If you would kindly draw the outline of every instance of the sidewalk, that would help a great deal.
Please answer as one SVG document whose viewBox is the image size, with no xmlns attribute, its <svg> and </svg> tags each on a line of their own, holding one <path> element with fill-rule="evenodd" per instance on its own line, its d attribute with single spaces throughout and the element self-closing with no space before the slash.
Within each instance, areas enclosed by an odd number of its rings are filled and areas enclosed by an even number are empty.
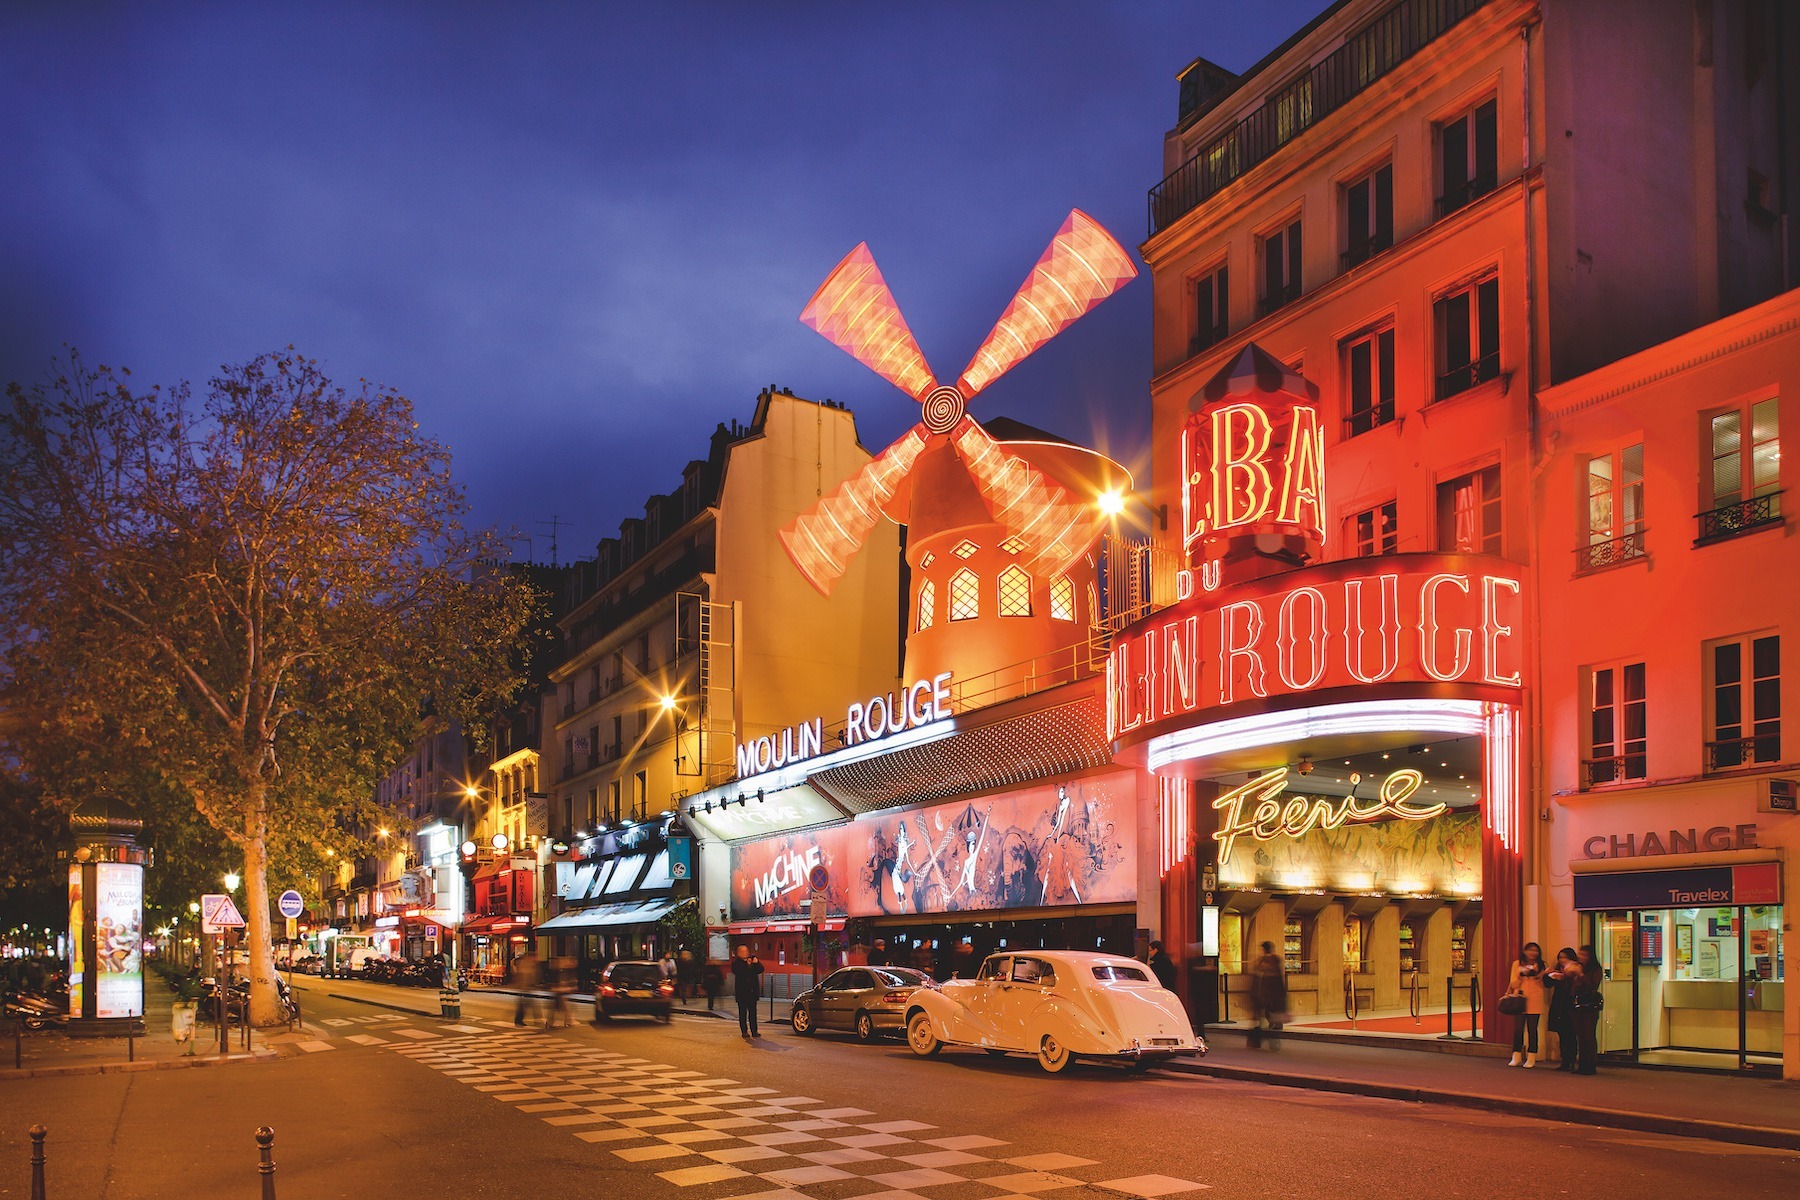
<svg viewBox="0 0 1800 1200">
<path fill-rule="evenodd" d="M 1278 1049 L 1251 1050 L 1238 1030 L 1208 1028 L 1210 1054 L 1204 1059 L 1177 1060 L 1174 1070 L 1236 1080 L 1498 1111 L 1550 1120 L 1800 1150 L 1800 1085 L 1762 1077 L 1602 1066 L 1598 1076 L 1566 1075 L 1550 1063 L 1531 1070 L 1505 1067 L 1503 1059 L 1364 1047 L 1300 1039 L 1281 1039 Z"/>
<path fill-rule="evenodd" d="M 16 1041 L 10 1029 L 0 1043 L 0 1080 L 184 1068 L 273 1059 L 277 1053 L 265 1046 L 260 1033 L 253 1038 L 251 1053 L 241 1052 L 241 1032 L 232 1029 L 231 1053 L 223 1058 L 218 1054 L 216 1025 L 198 1026 L 193 1056 L 186 1056 L 171 1034 L 171 1009 L 175 997 L 157 974 L 145 972 L 144 1035 L 129 1039 L 122 1037 L 72 1037 L 55 1027 L 36 1032 L 25 1031 Z M 22 1066 L 14 1067 L 15 1051 Z"/>
</svg>

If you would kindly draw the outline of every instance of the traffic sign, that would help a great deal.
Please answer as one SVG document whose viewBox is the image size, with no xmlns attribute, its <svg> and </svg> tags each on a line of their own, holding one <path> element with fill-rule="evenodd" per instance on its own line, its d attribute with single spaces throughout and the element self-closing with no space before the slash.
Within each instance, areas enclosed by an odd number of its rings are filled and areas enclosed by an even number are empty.
<svg viewBox="0 0 1800 1200">
<path fill-rule="evenodd" d="M 829 882 L 829 872 L 825 865 L 821 863 L 813 865 L 809 873 L 809 882 L 812 890 L 816 892 L 822 892 L 827 890 Z"/>
<path fill-rule="evenodd" d="M 282 916 L 291 920 L 300 917 L 305 907 L 303 896 L 294 889 L 286 889 L 278 899 L 278 910 Z"/>
<path fill-rule="evenodd" d="M 285 933 L 287 941 L 292 941 L 297 940 L 298 934 L 298 923 L 296 918 L 291 917 L 286 919 L 285 925 L 286 925 Z"/>
<path fill-rule="evenodd" d="M 243 928 L 246 923 L 229 894 L 206 894 L 201 897 L 201 912 L 203 933 L 218 933 L 228 928 Z"/>
</svg>

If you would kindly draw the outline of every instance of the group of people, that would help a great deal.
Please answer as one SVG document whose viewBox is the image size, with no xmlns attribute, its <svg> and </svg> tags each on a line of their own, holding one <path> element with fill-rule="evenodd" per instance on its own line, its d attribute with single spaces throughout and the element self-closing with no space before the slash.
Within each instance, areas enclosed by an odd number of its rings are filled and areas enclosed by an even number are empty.
<svg viewBox="0 0 1800 1200">
<path fill-rule="evenodd" d="M 1538 942 L 1525 943 L 1511 969 L 1507 995 L 1521 998 L 1508 1006 L 1521 1009 L 1516 1014 L 1510 1066 L 1534 1068 L 1541 1057 L 1540 1028 L 1558 1036 L 1560 1069 L 1582 1075 L 1596 1075 L 1598 1020 L 1603 1007 L 1603 973 L 1592 945 L 1560 949 L 1553 964 L 1545 962 Z"/>
</svg>

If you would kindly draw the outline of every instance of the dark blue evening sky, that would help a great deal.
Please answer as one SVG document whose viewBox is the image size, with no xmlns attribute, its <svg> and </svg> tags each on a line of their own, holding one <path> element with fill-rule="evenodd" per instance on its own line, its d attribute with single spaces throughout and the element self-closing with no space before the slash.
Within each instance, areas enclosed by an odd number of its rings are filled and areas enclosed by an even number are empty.
<svg viewBox="0 0 1800 1200">
<path fill-rule="evenodd" d="M 1145 234 L 1145 190 L 1161 176 L 1161 138 L 1176 116 L 1175 74 L 1198 54 L 1242 70 L 1315 14 L 1325 1 L 1216 2 L 664 3 L 630 4 L 105 5 L 10 3 L 0 10 L 0 140 L 8 178 L 0 194 L 0 380 L 41 381 L 66 343 L 92 361 L 129 365 L 140 382 L 203 381 L 215 367 L 293 343 L 345 382 L 367 376 L 407 393 L 427 430 L 449 446 L 479 520 L 537 535 L 536 557 L 549 554 L 540 521 L 563 518 L 562 558 L 586 554 L 651 492 L 670 489 L 717 421 L 750 418 L 757 389 L 770 382 L 850 403 L 868 446 L 878 449 L 918 417 L 916 405 L 796 321 L 812 291 L 846 250 L 867 239 L 936 373 L 953 380 L 1072 205 L 1086 209 L 1133 249 Z M 1145 275 L 976 399 L 977 416 L 1005 414 L 1140 459 L 1148 439 L 1149 281 Z"/>
</svg>

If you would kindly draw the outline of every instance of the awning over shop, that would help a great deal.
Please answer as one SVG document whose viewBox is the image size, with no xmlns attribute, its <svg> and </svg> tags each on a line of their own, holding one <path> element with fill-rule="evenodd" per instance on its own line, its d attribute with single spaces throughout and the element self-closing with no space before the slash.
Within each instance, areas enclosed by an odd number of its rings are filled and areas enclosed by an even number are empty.
<svg viewBox="0 0 1800 1200">
<path fill-rule="evenodd" d="M 530 918 L 526 916 L 516 916 L 498 915 L 474 917 L 464 923 L 462 930 L 465 934 L 480 935 L 503 933 L 514 930 L 522 932 L 530 926 Z"/>
<path fill-rule="evenodd" d="M 727 932 L 734 936 L 742 936 L 760 934 L 803 933 L 812 928 L 808 920 L 776 920 L 772 921 L 747 921 L 733 922 L 727 926 Z M 844 929 L 845 918 L 833 918 L 821 923 L 820 929 L 828 932 Z"/>
<path fill-rule="evenodd" d="M 564 913 L 537 926 L 537 931 L 555 934 L 570 934 L 595 929 L 652 923 L 662 918 L 684 901 L 666 897 L 652 900 L 599 905 Z"/>
</svg>

